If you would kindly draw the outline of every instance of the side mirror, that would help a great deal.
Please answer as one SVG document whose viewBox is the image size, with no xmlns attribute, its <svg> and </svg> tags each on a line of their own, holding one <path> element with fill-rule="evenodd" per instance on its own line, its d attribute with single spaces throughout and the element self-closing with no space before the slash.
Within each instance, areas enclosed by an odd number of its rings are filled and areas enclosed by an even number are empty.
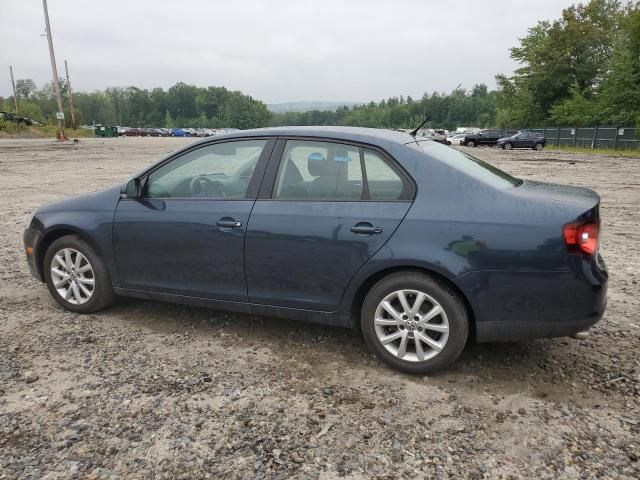
<svg viewBox="0 0 640 480">
<path fill-rule="evenodd" d="M 126 184 L 124 193 L 126 198 L 135 199 L 139 198 L 141 193 L 140 188 L 140 182 L 138 178 L 133 178 Z"/>
</svg>

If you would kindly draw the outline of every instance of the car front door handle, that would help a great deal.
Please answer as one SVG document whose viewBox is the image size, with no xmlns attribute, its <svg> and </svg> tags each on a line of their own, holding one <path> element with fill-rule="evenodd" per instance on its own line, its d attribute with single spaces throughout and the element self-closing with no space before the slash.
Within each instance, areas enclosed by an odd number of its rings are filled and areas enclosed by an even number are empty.
<svg viewBox="0 0 640 480">
<path fill-rule="evenodd" d="M 367 235 L 378 234 L 382 233 L 382 228 L 374 226 L 368 223 L 359 223 L 350 228 L 352 232 L 358 235 Z"/>
<path fill-rule="evenodd" d="M 220 219 L 216 222 L 216 226 L 223 228 L 238 228 L 242 226 L 242 223 L 235 220 L 231 218 L 226 217 Z"/>
</svg>

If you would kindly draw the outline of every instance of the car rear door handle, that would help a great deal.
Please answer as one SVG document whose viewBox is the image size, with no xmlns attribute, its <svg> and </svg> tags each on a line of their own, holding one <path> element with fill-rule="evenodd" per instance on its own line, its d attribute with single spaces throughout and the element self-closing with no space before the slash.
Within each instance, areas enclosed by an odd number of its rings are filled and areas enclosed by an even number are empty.
<svg viewBox="0 0 640 480">
<path fill-rule="evenodd" d="M 238 228 L 242 226 L 242 223 L 237 221 L 231 218 L 225 217 L 216 221 L 216 226 L 223 228 Z"/>
<path fill-rule="evenodd" d="M 352 232 L 358 235 L 367 235 L 378 234 L 382 233 L 382 228 L 374 226 L 368 223 L 359 223 L 350 228 Z"/>
</svg>

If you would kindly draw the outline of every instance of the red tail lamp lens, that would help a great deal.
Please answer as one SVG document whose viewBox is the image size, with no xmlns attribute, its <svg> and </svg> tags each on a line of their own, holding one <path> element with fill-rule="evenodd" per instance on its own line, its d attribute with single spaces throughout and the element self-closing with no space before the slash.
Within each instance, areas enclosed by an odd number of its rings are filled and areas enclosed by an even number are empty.
<svg viewBox="0 0 640 480">
<path fill-rule="evenodd" d="M 588 255 L 594 255 L 596 252 L 598 247 L 599 225 L 597 222 L 583 224 L 573 223 L 566 224 L 563 228 L 563 233 L 564 241 L 570 252 L 581 252 Z"/>
</svg>

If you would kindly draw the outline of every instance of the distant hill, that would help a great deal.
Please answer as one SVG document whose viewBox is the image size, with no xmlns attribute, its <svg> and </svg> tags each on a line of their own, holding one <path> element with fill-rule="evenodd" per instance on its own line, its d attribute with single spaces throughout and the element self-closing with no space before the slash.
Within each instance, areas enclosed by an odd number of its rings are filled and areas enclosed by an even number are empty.
<svg viewBox="0 0 640 480">
<path fill-rule="evenodd" d="M 266 104 L 269 111 L 277 113 L 292 112 L 304 112 L 313 110 L 328 111 L 334 111 L 343 106 L 349 106 L 360 105 L 363 103 L 353 102 L 331 102 L 309 101 L 303 101 L 299 102 L 290 102 L 271 104 Z"/>
</svg>

